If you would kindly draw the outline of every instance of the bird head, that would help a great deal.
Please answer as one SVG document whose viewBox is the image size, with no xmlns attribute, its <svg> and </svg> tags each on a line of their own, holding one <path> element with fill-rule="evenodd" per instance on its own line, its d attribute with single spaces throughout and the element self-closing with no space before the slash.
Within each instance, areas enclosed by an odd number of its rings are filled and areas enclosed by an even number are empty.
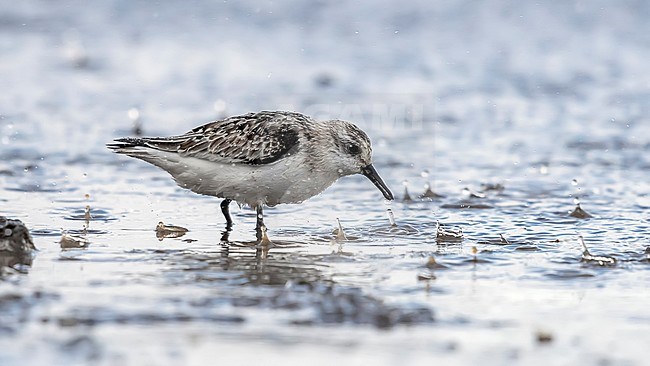
<svg viewBox="0 0 650 366">
<path fill-rule="evenodd" d="M 336 156 L 339 175 L 344 176 L 355 174 L 361 174 L 367 177 L 380 191 L 387 200 L 394 200 L 393 194 L 381 178 L 372 164 L 372 148 L 370 140 L 365 132 L 352 123 L 340 120 L 333 120 L 328 122 L 332 129 L 330 129 L 334 145 L 333 150 Z"/>
</svg>

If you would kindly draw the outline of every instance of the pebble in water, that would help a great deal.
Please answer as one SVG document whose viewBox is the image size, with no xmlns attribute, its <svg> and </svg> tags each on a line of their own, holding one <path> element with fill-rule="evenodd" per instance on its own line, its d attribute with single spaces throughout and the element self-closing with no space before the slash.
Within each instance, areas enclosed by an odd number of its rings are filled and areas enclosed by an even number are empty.
<svg viewBox="0 0 650 366">
<path fill-rule="evenodd" d="M 29 231 L 22 221 L 15 219 L 9 219 L 3 216 L 0 216 L 0 253 L 4 253 L 19 256 L 31 254 L 36 249 Z"/>
<path fill-rule="evenodd" d="M 157 224 L 156 231 L 156 237 L 161 241 L 165 238 L 177 238 L 182 236 L 186 234 L 189 230 L 183 227 L 179 226 L 169 225 L 165 225 L 162 221 Z"/>
<path fill-rule="evenodd" d="M 64 232 L 61 237 L 59 241 L 60 247 L 63 249 L 86 248 L 88 247 L 90 243 L 88 239 L 82 236 L 69 234 Z"/>
<path fill-rule="evenodd" d="M 582 219 L 592 218 L 593 216 L 581 208 L 580 203 L 577 203 L 575 208 L 569 215 L 569 216 Z"/>
</svg>

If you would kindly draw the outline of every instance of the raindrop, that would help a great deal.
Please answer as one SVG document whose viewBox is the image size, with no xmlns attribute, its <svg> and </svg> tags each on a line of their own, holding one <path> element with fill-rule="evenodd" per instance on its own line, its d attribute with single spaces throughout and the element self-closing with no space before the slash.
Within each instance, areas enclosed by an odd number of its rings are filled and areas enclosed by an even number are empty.
<svg viewBox="0 0 650 366">
<path fill-rule="evenodd" d="M 226 113 L 227 105 L 226 101 L 222 99 L 218 99 L 214 102 L 213 107 L 215 111 L 220 118 L 225 116 Z"/>
<path fill-rule="evenodd" d="M 127 113 L 130 120 L 135 121 L 139 119 L 140 117 L 140 112 L 138 108 L 134 107 L 128 109 Z"/>
<path fill-rule="evenodd" d="M 83 69 L 89 66 L 89 57 L 85 48 L 77 32 L 69 32 L 64 35 L 64 45 L 63 50 L 64 56 L 67 60 L 74 68 L 79 69 Z"/>
<path fill-rule="evenodd" d="M 143 132 L 142 122 L 141 119 L 141 115 L 139 109 L 135 107 L 131 107 L 127 112 L 127 114 L 129 118 L 132 122 L 132 129 L 133 133 L 137 136 L 142 136 Z"/>
<path fill-rule="evenodd" d="M 546 165 L 541 165 L 539 169 L 540 174 L 544 175 L 548 174 L 548 166 Z"/>
</svg>

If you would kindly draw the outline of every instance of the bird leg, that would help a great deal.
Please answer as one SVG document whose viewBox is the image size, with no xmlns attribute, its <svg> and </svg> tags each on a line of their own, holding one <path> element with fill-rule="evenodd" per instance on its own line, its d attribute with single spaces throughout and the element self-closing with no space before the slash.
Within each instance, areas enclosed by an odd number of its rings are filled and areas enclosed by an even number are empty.
<svg viewBox="0 0 650 366">
<path fill-rule="evenodd" d="M 225 199 L 220 203 L 222 213 L 224 216 L 226 220 L 226 230 L 229 231 L 231 230 L 233 223 L 229 211 L 229 204 L 230 204 L 232 200 L 230 199 Z"/>
<path fill-rule="evenodd" d="M 263 229 L 264 225 L 263 218 L 263 212 L 262 205 L 260 204 L 256 206 L 256 233 L 257 241 L 260 242 L 263 238 Z"/>
</svg>

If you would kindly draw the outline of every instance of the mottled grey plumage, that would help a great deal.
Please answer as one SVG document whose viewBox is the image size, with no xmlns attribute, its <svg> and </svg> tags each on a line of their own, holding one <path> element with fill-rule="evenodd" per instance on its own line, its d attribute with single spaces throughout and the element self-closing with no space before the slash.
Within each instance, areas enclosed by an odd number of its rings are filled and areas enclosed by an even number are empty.
<svg viewBox="0 0 650 366">
<path fill-rule="evenodd" d="M 211 122 L 193 129 L 185 134 L 178 136 L 150 138 L 125 138 L 115 140 L 123 144 L 108 145 L 113 149 L 144 146 L 159 150 L 177 153 L 181 155 L 194 157 L 216 162 L 241 164 L 260 165 L 272 163 L 297 150 L 299 145 L 299 129 L 307 130 L 313 121 L 307 116 L 292 112 L 274 112 L 264 111 L 230 117 L 223 120 Z"/>
<path fill-rule="evenodd" d="M 392 194 L 372 166 L 371 145 L 368 136 L 352 123 L 340 120 L 316 121 L 300 113 L 279 111 L 263 111 L 231 117 L 203 125 L 180 136 L 147 138 L 121 138 L 107 146 L 116 152 L 140 159 L 160 167 L 170 173 L 178 184 L 197 193 L 224 198 L 221 207 L 229 228 L 231 221 L 228 211 L 228 205 L 232 200 L 255 207 L 260 218 L 262 205 L 273 206 L 282 203 L 299 203 L 323 191 L 339 178 L 350 174 L 364 174 L 376 185 L 387 199 L 393 199 Z"/>
</svg>

